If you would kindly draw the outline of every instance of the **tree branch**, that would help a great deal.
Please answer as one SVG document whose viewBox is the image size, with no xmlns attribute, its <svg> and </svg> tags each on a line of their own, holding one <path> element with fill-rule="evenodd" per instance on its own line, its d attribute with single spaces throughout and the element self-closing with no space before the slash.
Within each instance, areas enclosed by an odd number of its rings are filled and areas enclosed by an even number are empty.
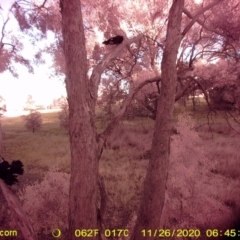
<svg viewBox="0 0 240 240">
<path fill-rule="evenodd" d="M 185 95 L 189 94 L 191 92 L 196 89 L 196 85 L 193 85 L 192 87 L 192 82 L 194 81 L 191 81 L 188 85 L 188 86 L 183 89 L 182 92 L 181 92 L 177 94 L 176 94 L 175 98 L 175 102 L 176 102 Z"/>
<path fill-rule="evenodd" d="M 200 20 L 198 20 L 199 16 L 205 12 L 206 11 L 218 4 L 218 3 L 222 1 L 223 0 L 215 0 L 215 1 L 203 8 L 193 17 L 190 12 L 186 9 L 184 7 L 183 11 L 188 17 L 192 19 L 192 20 L 186 27 L 182 33 L 183 36 L 185 36 L 187 32 L 188 32 L 195 22 L 197 22 L 201 25 L 205 28 L 205 27 L 204 23 Z M 200 23 L 201 21 L 201 24 Z"/>
<path fill-rule="evenodd" d="M 2 42 L 1 46 L 1 50 L 3 48 L 4 44 L 3 45 L 3 40 L 5 36 L 5 29 L 6 25 L 9 20 L 9 18 L 7 18 L 5 22 L 3 24 L 1 33 L 2 33 L 1 39 L 0 42 L 1 44 Z"/>
<path fill-rule="evenodd" d="M 209 101 L 207 92 L 206 91 L 200 82 L 192 77 L 191 78 L 192 80 L 196 82 L 201 89 L 205 97 L 205 99 L 211 111 L 216 112 L 213 108 Z"/>
<path fill-rule="evenodd" d="M 112 132 L 117 123 L 120 121 L 127 109 L 131 103 L 131 102 L 139 90 L 140 90 L 146 85 L 150 83 L 156 82 L 161 80 L 161 78 L 159 77 L 155 77 L 146 80 L 138 85 L 134 90 L 132 93 L 130 93 L 124 102 L 120 110 L 119 111 L 113 118 L 106 128 L 102 133 L 98 134 L 98 144 L 100 154 L 102 151 L 102 149 L 107 140 L 109 136 Z"/>
<path fill-rule="evenodd" d="M 2 46 L 7 45 L 8 45 L 12 47 L 12 51 L 13 53 L 16 49 L 15 45 L 14 45 L 10 43 L 6 43 L 2 42 Z"/>
<path fill-rule="evenodd" d="M 142 37 L 144 35 L 139 35 L 139 36 L 129 39 L 124 40 L 124 41 L 111 52 L 105 56 L 102 62 L 97 65 L 94 69 L 90 78 L 90 90 L 91 94 L 96 104 L 98 89 L 98 87 L 100 83 L 101 75 L 106 68 L 109 63 L 118 56 L 125 46 L 132 44 L 134 42 L 139 41 Z"/>
</svg>

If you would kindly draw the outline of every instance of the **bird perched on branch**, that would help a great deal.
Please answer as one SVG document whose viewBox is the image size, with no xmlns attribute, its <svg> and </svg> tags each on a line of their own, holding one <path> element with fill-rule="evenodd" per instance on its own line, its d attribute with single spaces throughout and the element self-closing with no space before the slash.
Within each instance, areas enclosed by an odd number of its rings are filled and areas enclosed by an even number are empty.
<svg viewBox="0 0 240 240">
<path fill-rule="evenodd" d="M 18 182 L 16 173 L 17 174 L 22 175 L 24 171 L 23 167 L 23 163 L 19 160 L 14 160 L 10 165 L 4 158 L 0 158 L 0 177 L 6 184 L 11 186 L 16 183 Z"/>
<path fill-rule="evenodd" d="M 108 40 L 103 42 L 103 44 L 108 45 L 117 45 L 122 43 L 124 39 L 123 36 L 118 35 L 114 37 L 109 39 Z"/>
</svg>

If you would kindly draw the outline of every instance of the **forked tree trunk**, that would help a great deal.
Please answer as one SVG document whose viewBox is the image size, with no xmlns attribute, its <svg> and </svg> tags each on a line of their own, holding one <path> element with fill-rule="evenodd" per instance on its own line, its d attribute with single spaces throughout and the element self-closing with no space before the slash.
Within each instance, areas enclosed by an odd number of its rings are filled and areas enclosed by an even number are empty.
<svg viewBox="0 0 240 240">
<path fill-rule="evenodd" d="M 81 5 L 79 0 L 62 0 L 60 3 L 62 15 L 62 21 L 64 44 L 64 49 L 66 64 L 66 84 L 69 107 L 69 128 L 71 157 L 70 201 L 69 202 L 69 239 L 76 239 L 75 234 L 76 230 L 88 229 L 89 231 L 97 228 L 97 210 L 96 201 L 98 181 L 98 159 L 97 140 L 94 124 L 94 112 L 92 99 L 89 93 L 89 81 L 87 75 L 87 60 L 85 46 L 84 32 L 81 9 Z M 89 239 L 90 235 L 92 239 L 98 239 L 98 236 L 94 237 L 88 231 L 89 236 L 82 235 L 80 239 Z M 78 237 L 80 233 L 84 234 L 83 231 L 77 231 Z"/>
<path fill-rule="evenodd" d="M 96 201 L 98 177 L 98 163 L 102 148 L 107 138 L 123 115 L 136 93 L 147 83 L 159 81 L 159 77 L 147 80 L 136 88 L 136 92 L 130 93 L 122 107 L 109 124 L 107 128 L 101 134 L 97 135 L 94 123 L 94 109 L 97 97 L 98 87 L 101 75 L 109 62 L 116 57 L 125 46 L 135 41 L 139 40 L 141 36 L 126 40 L 112 52 L 108 54 L 102 62 L 96 66 L 89 81 L 87 77 L 87 63 L 83 24 L 81 10 L 80 0 L 60 0 L 60 4 L 62 15 L 62 20 L 64 44 L 64 49 L 66 64 L 66 85 L 68 97 L 69 109 L 71 164 L 70 197 L 69 208 L 69 240 L 75 239 L 75 230 L 88 229 L 89 236 L 85 236 L 86 232 L 78 231 L 77 233 L 83 233 L 80 239 L 99 239 L 99 235 L 94 236 L 92 229 L 97 229 L 97 210 Z M 144 189 L 143 197 L 136 226 L 132 238 L 133 240 L 150 239 L 159 238 L 152 236 L 143 236 L 142 230 L 147 229 L 159 229 L 160 223 L 161 215 L 165 197 L 165 191 L 168 169 L 170 146 L 170 135 L 177 79 L 176 66 L 177 53 L 182 38 L 197 20 L 198 16 L 215 5 L 222 0 L 217 0 L 200 10 L 181 34 L 181 18 L 184 4 L 184 0 L 174 0 L 170 11 L 167 32 L 166 43 L 163 55 L 162 66 L 161 96 L 158 100 L 155 129 L 152 145 L 152 158 L 149 164 Z"/>
<path fill-rule="evenodd" d="M 184 4 L 184 0 L 175 0 L 170 10 L 168 23 L 165 49 L 164 50 L 161 68 L 162 72 L 161 93 L 160 98 L 158 99 L 156 120 L 151 152 L 151 156 L 144 185 L 143 197 L 137 221 L 132 238 L 134 240 L 159 239 L 158 235 L 156 236 L 150 236 L 148 231 L 144 237 L 143 229 L 159 229 L 162 210 L 165 198 L 165 190 L 168 171 L 170 144 L 170 135 L 174 104 L 177 80 L 176 64 L 178 49 L 182 40 L 181 29 L 181 24 L 182 12 Z"/>
</svg>

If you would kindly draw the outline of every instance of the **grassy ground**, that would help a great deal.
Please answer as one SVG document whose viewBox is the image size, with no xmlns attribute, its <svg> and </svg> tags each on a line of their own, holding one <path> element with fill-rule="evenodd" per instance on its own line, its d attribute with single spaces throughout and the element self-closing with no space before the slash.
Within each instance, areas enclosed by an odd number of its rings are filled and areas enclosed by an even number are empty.
<svg viewBox="0 0 240 240">
<path fill-rule="evenodd" d="M 225 114 L 219 113 L 212 117 L 210 129 L 208 123 L 206 107 L 202 105 L 198 106 L 198 111 L 191 111 L 190 104 L 187 109 L 197 125 L 197 133 L 190 127 L 191 123 L 183 119 L 178 127 L 179 134 L 172 136 L 172 150 L 170 162 L 170 168 L 166 200 L 162 224 L 167 228 L 198 228 L 202 229 L 232 227 L 237 223 L 240 206 L 239 202 L 240 190 L 240 154 L 238 150 L 240 146 L 239 136 L 224 119 Z M 24 129 L 22 117 L 6 118 L 2 119 L 4 134 L 3 156 L 9 161 L 19 159 L 23 161 L 25 168 L 25 174 L 19 178 L 19 185 L 13 187 L 14 192 L 24 189 L 28 189 L 19 195 L 24 203 L 24 208 L 33 219 L 34 227 L 39 229 L 44 226 L 42 219 L 46 219 L 46 213 L 49 207 L 53 212 L 51 216 L 59 215 L 63 219 L 67 219 L 67 202 L 59 202 L 59 194 L 67 199 L 68 186 L 67 182 L 69 175 L 62 175 L 55 172 L 50 168 L 57 165 L 60 172 L 70 173 L 70 163 L 69 140 L 66 131 L 60 129 L 57 113 L 42 114 L 43 122 L 42 130 L 33 134 Z M 100 174 L 104 176 L 108 197 L 108 207 L 105 219 L 107 228 L 124 228 L 133 216 L 137 213 L 140 201 L 142 188 L 150 155 L 151 142 L 154 122 L 149 119 L 138 118 L 133 121 L 123 121 L 115 130 L 108 142 L 100 163 Z M 177 122 L 177 115 L 184 111 L 183 107 L 177 106 L 175 113 L 175 122 Z M 56 217 L 55 226 L 66 225 Z M 51 176 L 58 178 L 58 182 L 52 183 Z M 45 195 L 52 195 L 53 199 L 48 201 Z M 98 122 L 99 129 L 104 127 L 104 123 Z M 240 130 L 239 125 L 234 125 L 235 129 Z M 43 208 L 38 211 L 36 206 Z M 49 222 L 49 228 L 45 233 L 51 230 Z M 206 239 L 203 235 L 200 239 Z M 48 175 L 49 171 L 54 172 Z M 66 211 L 61 211 L 63 207 Z M 36 225 L 36 221 L 41 222 Z"/>
</svg>

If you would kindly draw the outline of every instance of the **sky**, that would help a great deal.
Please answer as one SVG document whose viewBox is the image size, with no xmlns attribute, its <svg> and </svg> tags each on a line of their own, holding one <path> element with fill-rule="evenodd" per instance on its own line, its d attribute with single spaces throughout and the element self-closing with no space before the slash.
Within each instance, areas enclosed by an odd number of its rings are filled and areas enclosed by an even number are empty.
<svg viewBox="0 0 240 240">
<path fill-rule="evenodd" d="M 0 74 L 0 94 L 6 101 L 7 109 L 15 109 L 20 108 L 26 103 L 28 95 L 33 95 L 33 100 L 40 104 L 50 104 L 54 98 L 58 98 L 62 95 L 66 95 L 65 85 L 62 78 L 52 76 L 53 71 L 50 67 L 52 64 L 52 60 L 49 55 L 45 54 L 44 57 L 46 64 L 39 65 L 34 67 L 34 74 L 30 74 L 27 69 L 27 68 L 19 64 L 16 64 L 17 73 L 20 74 L 18 78 L 13 77 L 9 71 L 4 71 L 6 72 Z M 45 44 L 49 44 L 53 39 L 53 34 L 48 34 L 48 39 L 38 44 L 38 46 L 32 46 L 27 38 L 23 38 L 24 49 L 21 54 L 26 58 L 31 59 L 34 52 L 38 49 L 44 47 Z M 0 18 L 0 29 L 3 22 L 3 18 L 6 19 L 7 15 L 6 16 L 7 11 L 10 7 L 12 2 L 11 0 L 0 0 L 0 4 L 4 11 L 1 11 L 2 15 Z M 18 27 L 16 21 L 11 18 L 7 25 L 7 31 L 17 32 Z"/>
</svg>

